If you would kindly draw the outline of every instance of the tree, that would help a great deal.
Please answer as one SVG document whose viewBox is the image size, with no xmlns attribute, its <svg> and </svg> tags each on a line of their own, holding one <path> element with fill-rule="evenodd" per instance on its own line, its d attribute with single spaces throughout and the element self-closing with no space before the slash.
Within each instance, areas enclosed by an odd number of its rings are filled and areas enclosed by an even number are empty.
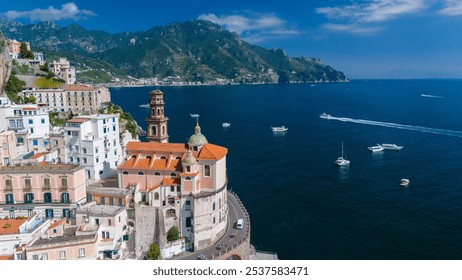
<svg viewBox="0 0 462 280">
<path fill-rule="evenodd" d="M 167 240 L 170 241 L 174 241 L 180 239 L 180 234 L 179 229 L 175 226 L 174 226 L 170 228 L 167 233 Z"/>
<path fill-rule="evenodd" d="M 26 83 L 18 78 L 13 74 L 12 74 L 9 79 L 6 85 L 5 90 L 8 96 L 12 101 L 16 103 L 19 103 L 23 100 L 17 95 L 22 89 Z"/>
<path fill-rule="evenodd" d="M 47 62 L 45 62 L 45 64 L 40 66 L 39 69 L 46 72 L 50 71 L 49 66 Z"/>
<path fill-rule="evenodd" d="M 148 260 L 160 260 L 162 259 L 162 255 L 161 255 L 159 246 L 157 244 L 153 243 L 152 243 L 149 248 L 148 252 L 147 252 L 146 256 Z"/>
<path fill-rule="evenodd" d="M 27 46 L 25 42 L 22 42 L 20 48 L 20 57 L 24 59 L 32 59 L 34 58 L 34 54 L 29 50 L 28 51 Z"/>
</svg>

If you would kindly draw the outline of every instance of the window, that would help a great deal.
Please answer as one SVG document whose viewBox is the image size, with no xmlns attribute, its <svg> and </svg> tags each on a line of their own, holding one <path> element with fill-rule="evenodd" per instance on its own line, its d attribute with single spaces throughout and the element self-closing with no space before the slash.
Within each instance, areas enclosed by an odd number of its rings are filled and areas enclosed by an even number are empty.
<svg viewBox="0 0 462 280">
<path fill-rule="evenodd" d="M 33 139 L 33 146 L 38 146 L 38 140 L 37 139 Z"/>
<path fill-rule="evenodd" d="M 176 174 L 175 173 L 171 173 L 171 177 L 176 177 Z"/>
<path fill-rule="evenodd" d="M 188 199 L 185 203 L 185 210 L 189 211 L 190 209 L 191 211 L 191 203 Z"/>
<path fill-rule="evenodd" d="M 105 205 L 105 197 L 101 197 L 101 203 L 99 204 L 104 205 Z"/>
<path fill-rule="evenodd" d="M 61 196 L 61 202 L 64 203 L 69 203 L 70 199 L 69 201 L 69 193 L 62 193 Z"/>
<path fill-rule="evenodd" d="M 86 154 L 87 153 L 87 149 L 86 148 L 82 148 L 83 153 Z"/>
<path fill-rule="evenodd" d="M 24 203 L 33 203 L 34 196 L 33 193 L 28 193 L 24 194 Z"/>
<path fill-rule="evenodd" d="M 138 175 L 141 175 L 139 176 L 144 175 L 144 173 L 140 171 L 139 173 L 138 171 Z"/>
<path fill-rule="evenodd" d="M 6 204 L 14 204 L 14 198 L 13 194 L 8 194 L 4 195 L 6 196 Z"/>
<path fill-rule="evenodd" d="M 154 199 L 157 200 L 159 200 L 159 194 L 157 191 L 154 195 Z"/>
<path fill-rule="evenodd" d="M 176 217 L 176 213 L 175 209 L 169 209 L 166 211 L 166 215 L 168 219 L 169 218 Z"/>
<path fill-rule="evenodd" d="M 84 157 L 83 159 L 83 163 L 86 164 L 87 164 L 87 158 Z"/>
<path fill-rule="evenodd" d="M 97 146 L 95 149 L 95 153 L 98 153 L 99 152 L 99 148 Z"/>
<path fill-rule="evenodd" d="M 31 217 L 33 214 L 33 210 L 31 209 L 26 210 L 28 211 L 28 217 Z"/>
<path fill-rule="evenodd" d="M 185 223 L 186 223 L 186 227 L 191 227 L 192 225 L 191 221 L 191 217 L 187 217 Z"/>
<path fill-rule="evenodd" d="M 42 253 L 41 260 L 48 260 L 48 255 L 49 254 L 45 253 L 43 255 Z"/>
<path fill-rule="evenodd" d="M 112 224 L 112 220 L 110 219 L 108 219 L 108 225 L 111 226 Z"/>
<path fill-rule="evenodd" d="M 216 206 L 215 201 L 212 205 L 212 211 L 215 211 Z"/>
<path fill-rule="evenodd" d="M 43 117 L 41 120 L 41 124 L 45 124 L 45 119 Z"/>
<path fill-rule="evenodd" d="M 31 188 L 31 180 L 32 179 L 26 178 L 24 182 L 25 182 L 25 188 Z"/>
<path fill-rule="evenodd" d="M 117 150 L 114 150 L 114 155 L 117 155 Z"/>
<path fill-rule="evenodd" d="M 29 119 L 28 122 L 28 124 L 33 124 L 33 119 Z"/>
<path fill-rule="evenodd" d="M 99 175 L 102 175 L 103 174 L 103 170 L 100 170 L 99 173 Z"/>
<path fill-rule="evenodd" d="M 116 129 L 116 126 L 113 126 L 113 130 L 115 133 Z"/>
<path fill-rule="evenodd" d="M 96 158 L 96 163 L 100 162 L 99 161 L 99 158 L 97 156 Z"/>
<path fill-rule="evenodd" d="M 39 260 L 39 256 L 36 254 L 35 253 L 32 257 L 33 260 Z"/>
<path fill-rule="evenodd" d="M 15 214 L 14 210 L 9 210 L 9 217 L 10 219 L 14 219 L 15 218 Z"/>
<path fill-rule="evenodd" d="M 12 180 L 10 179 L 6 179 L 5 182 L 6 189 L 8 189 L 12 190 Z"/>
<path fill-rule="evenodd" d="M 71 136 L 71 131 L 68 131 L 67 134 L 69 136 Z"/>
<path fill-rule="evenodd" d="M 61 178 L 61 184 L 63 189 L 67 189 L 68 185 L 67 178 Z"/>
<path fill-rule="evenodd" d="M 50 178 L 44 178 L 44 187 L 45 189 L 49 189 L 50 187 Z"/>
<path fill-rule="evenodd" d="M 79 251 L 79 257 L 85 257 L 85 249 L 84 248 L 80 248 Z"/>
<path fill-rule="evenodd" d="M 181 190 L 180 186 L 178 186 L 176 187 L 177 191 L 178 192 L 182 191 Z"/>
<path fill-rule="evenodd" d="M 115 198 L 111 197 L 109 199 L 109 205 L 114 205 L 114 199 Z"/>
<path fill-rule="evenodd" d="M 53 218 L 54 218 L 54 210 L 52 209 L 45 209 L 46 218 L 48 219 Z"/>
<path fill-rule="evenodd" d="M 118 206 L 123 206 L 123 202 L 122 198 L 118 198 Z"/>
<path fill-rule="evenodd" d="M 171 192 L 174 192 L 175 191 L 175 187 L 173 186 L 171 186 L 170 189 Z"/>
<path fill-rule="evenodd" d="M 44 202 L 47 203 L 51 203 L 52 201 L 52 194 L 50 192 L 46 192 L 45 194 L 44 192 Z"/>
<path fill-rule="evenodd" d="M 88 202 L 92 202 L 93 200 L 93 198 L 91 194 L 88 194 L 87 196 L 87 200 Z"/>
<path fill-rule="evenodd" d="M 160 176 L 160 173 L 159 172 L 155 172 L 154 175 L 156 176 Z"/>
<path fill-rule="evenodd" d="M 60 260 L 65 260 L 66 258 L 66 251 L 60 251 L 59 256 L 60 256 Z"/>
<path fill-rule="evenodd" d="M 204 168 L 204 176 L 209 177 L 210 175 L 210 165 L 205 165 Z"/>
<path fill-rule="evenodd" d="M 34 133 L 34 129 L 32 128 L 30 128 L 30 133 L 33 134 Z"/>
<path fill-rule="evenodd" d="M 123 171 L 123 175 L 128 175 L 129 174 L 128 171 Z"/>
</svg>

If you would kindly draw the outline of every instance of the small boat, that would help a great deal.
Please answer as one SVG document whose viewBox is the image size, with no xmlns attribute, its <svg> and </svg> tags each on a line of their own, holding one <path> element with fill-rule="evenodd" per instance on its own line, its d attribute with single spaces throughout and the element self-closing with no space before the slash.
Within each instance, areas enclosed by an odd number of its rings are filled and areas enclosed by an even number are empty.
<svg viewBox="0 0 462 280">
<path fill-rule="evenodd" d="M 285 132 L 289 129 L 284 126 L 280 126 L 282 127 L 271 127 L 272 131 L 275 132 Z"/>
<path fill-rule="evenodd" d="M 339 158 L 335 161 L 335 165 L 336 164 L 340 166 L 349 166 L 350 162 L 350 161 L 346 159 L 346 153 L 344 151 L 343 140 L 342 142 L 342 150 L 341 157 L 337 157 Z"/>
<path fill-rule="evenodd" d="M 138 106 L 141 108 L 145 108 L 149 109 L 150 107 L 150 105 L 148 104 L 142 104 Z"/>
<path fill-rule="evenodd" d="M 326 119 L 330 120 L 328 119 L 333 119 L 333 118 L 330 114 L 322 113 L 321 115 L 320 113 L 320 118 Z"/>
<path fill-rule="evenodd" d="M 229 123 L 224 122 L 226 123 L 222 123 L 222 127 L 230 127 L 231 124 Z"/>
<path fill-rule="evenodd" d="M 200 115 L 198 114 L 191 114 L 189 115 L 193 118 L 199 118 Z"/>
<path fill-rule="evenodd" d="M 408 186 L 410 182 L 410 180 L 408 179 L 401 179 L 400 184 L 402 186 Z"/>
<path fill-rule="evenodd" d="M 380 145 L 384 148 L 382 149 L 391 150 L 396 150 L 398 151 L 402 149 L 403 147 L 404 146 L 399 146 L 395 144 L 382 144 Z"/>
<path fill-rule="evenodd" d="M 368 147 L 369 150 L 374 153 L 377 152 L 381 152 L 385 149 L 384 148 L 382 145 L 378 144 L 375 146 Z"/>
</svg>

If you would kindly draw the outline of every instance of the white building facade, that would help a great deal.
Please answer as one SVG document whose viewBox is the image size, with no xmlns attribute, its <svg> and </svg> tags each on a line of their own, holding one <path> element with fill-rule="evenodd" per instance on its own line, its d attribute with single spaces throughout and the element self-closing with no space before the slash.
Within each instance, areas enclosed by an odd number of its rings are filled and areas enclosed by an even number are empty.
<svg viewBox="0 0 462 280">
<path fill-rule="evenodd" d="M 120 144 L 119 129 L 119 114 L 98 114 L 100 115 L 79 116 L 66 122 L 64 130 L 66 158 L 66 162 L 70 163 L 79 164 L 85 167 L 87 179 L 99 180 L 116 173 L 116 168 L 122 157 L 122 152 Z"/>
</svg>

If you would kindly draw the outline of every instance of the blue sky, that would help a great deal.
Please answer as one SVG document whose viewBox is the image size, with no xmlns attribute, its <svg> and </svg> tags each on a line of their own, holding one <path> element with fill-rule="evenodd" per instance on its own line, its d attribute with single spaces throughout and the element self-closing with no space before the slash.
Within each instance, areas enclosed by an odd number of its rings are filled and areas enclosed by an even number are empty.
<svg viewBox="0 0 462 280">
<path fill-rule="evenodd" d="M 84 0 L 75 1 L 41 0 L 30 1 L 19 0 L 15 1 L 2 1 L 0 8 L 0 17 L 24 23 L 34 23 L 45 20 L 51 20 L 62 26 L 72 23 L 76 23 L 88 29 L 103 30 L 112 33 L 145 30 L 158 25 L 163 25 L 175 21 L 181 22 L 199 18 L 214 21 L 230 31 L 236 32 L 246 41 L 268 48 L 283 48 L 289 56 L 319 57 L 325 63 L 344 72 L 350 78 L 462 78 L 462 0 L 396 0 L 342 1 L 326 0 L 322 1 L 300 0 L 285 1 L 277 0 L 256 1 L 246 0 L 200 0 L 160 1 L 138 0 L 124 1 L 118 0 L 106 1 Z"/>
</svg>

